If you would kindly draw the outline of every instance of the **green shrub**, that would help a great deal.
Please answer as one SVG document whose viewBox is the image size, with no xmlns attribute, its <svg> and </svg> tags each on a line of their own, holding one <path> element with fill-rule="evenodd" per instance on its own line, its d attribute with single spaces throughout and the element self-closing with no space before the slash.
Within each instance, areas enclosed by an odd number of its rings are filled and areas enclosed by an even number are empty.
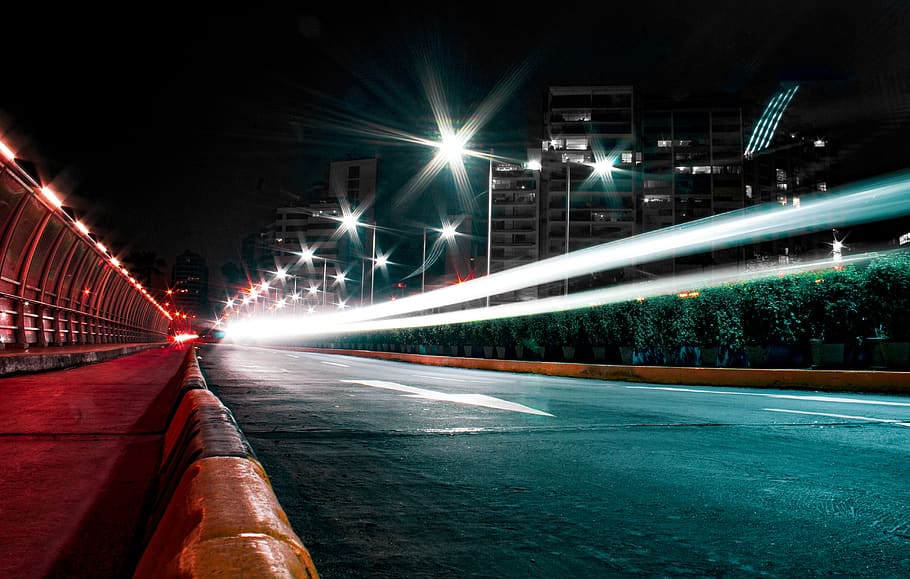
<svg viewBox="0 0 910 579">
<path fill-rule="evenodd" d="M 871 262 L 864 272 L 866 300 L 865 313 L 873 332 L 884 335 L 894 341 L 910 341 L 910 250 L 878 257 Z"/>
</svg>

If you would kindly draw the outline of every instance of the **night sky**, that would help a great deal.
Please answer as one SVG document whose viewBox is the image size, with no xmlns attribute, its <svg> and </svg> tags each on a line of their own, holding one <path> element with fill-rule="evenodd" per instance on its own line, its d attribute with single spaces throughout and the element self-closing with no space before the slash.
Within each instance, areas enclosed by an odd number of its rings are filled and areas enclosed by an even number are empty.
<svg viewBox="0 0 910 579">
<path fill-rule="evenodd" d="M 667 96 L 720 95 L 738 97 L 746 106 L 761 106 L 783 80 L 851 81 L 864 88 L 819 112 L 829 124 L 861 129 L 857 139 L 882 171 L 907 166 L 888 151 L 906 131 L 910 114 L 910 3 L 899 0 L 862 2 L 774 1 L 743 7 L 730 2 L 639 2 L 634 6 L 565 13 L 552 4 L 541 14 L 526 4 L 452 4 L 429 13 L 427 7 L 316 9 L 304 2 L 295 10 L 220 9 L 207 15 L 157 5 L 94 13 L 83 9 L 43 9 L 4 16 L 0 138 L 33 165 L 41 182 L 54 188 L 108 247 L 121 256 L 139 250 L 153 251 L 168 260 L 187 249 L 206 256 L 214 277 L 224 262 L 239 262 L 240 240 L 268 222 L 278 206 L 309 199 L 325 179 L 329 160 L 380 156 L 380 195 L 394 196 L 433 154 L 423 147 L 358 135 L 349 129 L 375 123 L 435 139 L 432 114 L 417 74 L 420 62 L 429 63 L 444 87 L 450 112 L 455 119 L 471 116 L 500 81 L 519 68 L 526 72 L 508 100 L 475 135 L 473 146 L 518 155 L 541 140 L 542 95 L 548 85 L 630 84 L 647 93 Z M 403 211 L 418 216 L 452 185 L 442 174 Z M 476 169 L 478 193 L 484 188 L 485 171 Z"/>
</svg>

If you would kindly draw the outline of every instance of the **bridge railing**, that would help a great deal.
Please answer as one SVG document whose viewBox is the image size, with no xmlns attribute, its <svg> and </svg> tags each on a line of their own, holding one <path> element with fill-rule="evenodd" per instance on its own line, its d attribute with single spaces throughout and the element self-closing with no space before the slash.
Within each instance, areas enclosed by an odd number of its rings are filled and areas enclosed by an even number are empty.
<svg viewBox="0 0 910 579">
<path fill-rule="evenodd" d="M 63 204 L 54 192 L 42 186 L 16 162 L 14 153 L 0 141 L 0 348 L 80 344 L 166 341 L 170 316 L 110 252 Z"/>
</svg>

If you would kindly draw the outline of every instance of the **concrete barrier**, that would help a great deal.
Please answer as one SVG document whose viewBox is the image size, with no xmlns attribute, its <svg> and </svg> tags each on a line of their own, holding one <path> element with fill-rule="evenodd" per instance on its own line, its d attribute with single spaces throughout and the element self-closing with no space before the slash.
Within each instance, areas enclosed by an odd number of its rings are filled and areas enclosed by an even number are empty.
<svg viewBox="0 0 910 579">
<path fill-rule="evenodd" d="M 147 520 L 142 550 L 134 575 L 136 579 L 156 577 L 218 577 L 229 576 L 318 578 L 309 553 L 293 530 L 274 493 L 267 475 L 228 408 L 207 388 L 193 348 L 188 353 L 179 390 L 179 400 L 166 428 L 154 500 Z"/>
<path fill-rule="evenodd" d="M 293 577 L 318 578 L 309 553 L 291 527 L 260 467 L 250 459 L 235 457 L 211 457 L 196 461 L 186 470 L 136 568 L 133 579 L 169 577 Z"/>
<path fill-rule="evenodd" d="M 59 347 L 54 346 L 34 347 L 27 350 L 0 350 L 0 378 L 14 375 L 65 369 L 112 360 L 120 357 L 152 348 L 167 347 L 167 343 L 156 343 L 130 344 L 84 345 L 69 347 Z"/>
</svg>

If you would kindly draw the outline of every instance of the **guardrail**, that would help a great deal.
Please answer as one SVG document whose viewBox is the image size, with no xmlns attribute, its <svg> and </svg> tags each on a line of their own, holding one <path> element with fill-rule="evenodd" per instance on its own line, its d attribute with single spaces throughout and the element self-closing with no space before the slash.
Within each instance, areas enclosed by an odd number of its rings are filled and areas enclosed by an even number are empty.
<svg viewBox="0 0 910 579">
<path fill-rule="evenodd" d="M 153 342 L 166 340 L 170 316 L 73 214 L 52 190 L 42 186 L 16 162 L 15 154 L 0 141 L 0 348 L 80 344 Z"/>
<path fill-rule="evenodd" d="M 189 353 L 183 376 L 179 398 L 165 434 L 164 447 L 156 481 L 156 495 L 148 518 L 143 548 L 132 579 L 168 577 L 292 577 L 319 579 L 308 551 L 293 530 L 275 495 L 268 477 L 231 413 L 207 387 L 193 348 Z"/>
</svg>

